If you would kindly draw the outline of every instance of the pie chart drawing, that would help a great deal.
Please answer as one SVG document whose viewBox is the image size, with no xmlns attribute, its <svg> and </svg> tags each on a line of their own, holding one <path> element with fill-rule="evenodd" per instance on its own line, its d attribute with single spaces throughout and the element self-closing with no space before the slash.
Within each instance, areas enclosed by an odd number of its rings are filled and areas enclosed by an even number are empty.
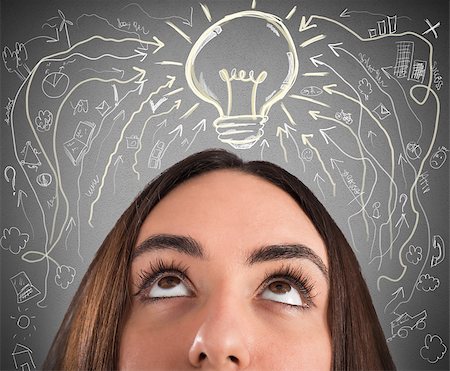
<svg viewBox="0 0 450 371">
<path fill-rule="evenodd" d="M 42 84 L 42 90 L 47 97 L 52 98 L 58 98 L 64 95 L 68 88 L 70 80 L 68 76 L 61 72 L 54 72 L 49 74 L 43 79 Z"/>
</svg>

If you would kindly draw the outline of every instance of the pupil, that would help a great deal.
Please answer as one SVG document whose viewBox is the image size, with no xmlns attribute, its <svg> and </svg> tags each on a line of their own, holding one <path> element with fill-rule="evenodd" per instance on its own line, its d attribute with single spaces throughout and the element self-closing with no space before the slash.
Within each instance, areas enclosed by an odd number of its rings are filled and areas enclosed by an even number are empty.
<svg viewBox="0 0 450 371">
<path fill-rule="evenodd" d="M 176 286 L 180 283 L 180 279 L 178 277 L 172 276 L 167 276 L 169 277 L 163 277 L 158 283 L 159 288 L 168 289 L 172 288 Z"/>
<path fill-rule="evenodd" d="M 279 282 L 274 282 L 269 285 L 270 290 L 275 293 L 279 294 L 283 294 L 290 291 L 291 290 L 291 286 L 288 284 L 287 283 L 278 281 Z"/>
</svg>

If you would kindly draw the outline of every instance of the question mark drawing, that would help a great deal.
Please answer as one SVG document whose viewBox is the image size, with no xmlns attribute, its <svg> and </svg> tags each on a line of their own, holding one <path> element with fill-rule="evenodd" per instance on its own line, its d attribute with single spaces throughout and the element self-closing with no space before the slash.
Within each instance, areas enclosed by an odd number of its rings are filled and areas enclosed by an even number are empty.
<svg viewBox="0 0 450 371">
<path fill-rule="evenodd" d="M 402 193 L 399 197 L 399 201 L 400 203 L 403 202 L 402 205 L 402 213 L 404 213 L 404 208 L 406 203 L 408 199 L 408 196 L 406 194 Z M 403 201 L 402 202 L 402 197 L 405 200 Z"/>
<path fill-rule="evenodd" d="M 7 166 L 6 168 L 5 166 L 4 175 L 5 179 L 7 182 L 11 182 L 13 190 L 13 194 L 14 196 L 16 192 L 15 188 L 15 184 L 16 172 L 15 168 L 11 166 Z M 13 177 L 9 178 L 8 173 L 10 169 L 12 173 L 12 176 Z"/>
</svg>

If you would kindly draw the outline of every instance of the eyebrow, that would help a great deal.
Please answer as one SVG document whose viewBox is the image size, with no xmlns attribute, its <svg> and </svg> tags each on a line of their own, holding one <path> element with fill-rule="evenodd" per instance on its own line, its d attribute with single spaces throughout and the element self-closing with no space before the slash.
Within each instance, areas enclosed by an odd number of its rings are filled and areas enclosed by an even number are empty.
<svg viewBox="0 0 450 371">
<path fill-rule="evenodd" d="M 328 271 L 322 259 L 310 248 L 302 244 L 278 244 L 274 245 L 263 246 L 252 252 L 246 260 L 246 264 L 251 265 L 270 261 L 296 259 L 305 259 L 309 260 L 316 265 L 328 282 L 329 278 Z M 133 260 L 144 253 L 153 251 L 169 249 L 190 256 L 201 259 L 205 259 L 206 255 L 200 243 L 188 236 L 164 234 L 153 235 L 146 239 L 135 248 L 132 254 L 131 259 Z"/>
<path fill-rule="evenodd" d="M 324 276 L 328 283 L 329 277 L 328 271 L 322 259 L 310 248 L 302 244 L 282 244 L 280 245 L 272 245 L 264 246 L 252 252 L 247 261 L 248 265 L 270 261 L 278 260 L 297 259 L 305 259 L 309 260 L 317 266 Z"/>
<path fill-rule="evenodd" d="M 180 253 L 190 256 L 203 259 L 205 256 L 203 249 L 197 241 L 190 237 L 166 234 L 159 234 L 151 236 L 138 245 L 132 254 L 132 260 L 146 252 L 149 252 L 157 250 L 168 249 L 174 250 Z"/>
</svg>

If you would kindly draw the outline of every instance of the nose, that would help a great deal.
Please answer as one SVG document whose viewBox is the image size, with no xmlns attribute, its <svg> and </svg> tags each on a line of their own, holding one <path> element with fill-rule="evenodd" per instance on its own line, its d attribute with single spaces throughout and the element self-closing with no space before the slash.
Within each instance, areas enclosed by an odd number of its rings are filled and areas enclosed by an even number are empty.
<svg viewBox="0 0 450 371">
<path fill-rule="evenodd" d="M 239 370 L 247 368 L 250 363 L 250 359 L 249 342 L 251 335 L 245 332 L 245 316 L 243 310 L 239 310 L 236 304 L 230 299 L 227 303 L 221 302 L 216 305 L 211 305 L 202 311 L 200 323 L 189 351 L 189 361 L 194 367 L 203 368 L 208 368 L 224 370 Z"/>
</svg>

